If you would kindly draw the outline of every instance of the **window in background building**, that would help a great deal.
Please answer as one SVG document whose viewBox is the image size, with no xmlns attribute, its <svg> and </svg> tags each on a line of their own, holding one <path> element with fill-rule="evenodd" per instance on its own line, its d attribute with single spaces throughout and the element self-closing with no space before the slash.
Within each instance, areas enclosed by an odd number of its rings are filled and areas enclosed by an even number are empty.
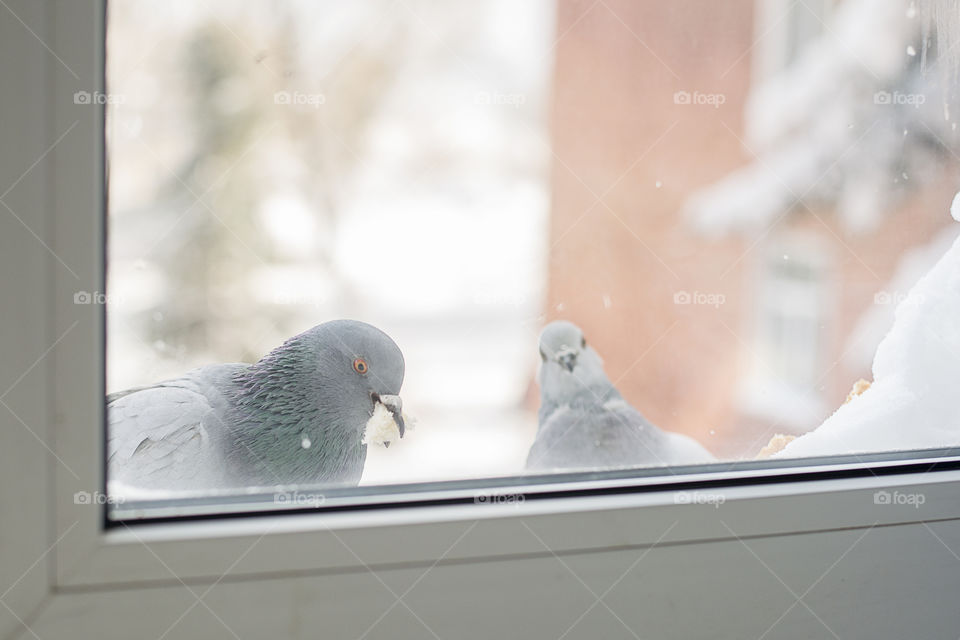
<svg viewBox="0 0 960 640">
<path fill-rule="evenodd" d="M 755 9 L 756 47 L 761 54 L 752 58 L 754 77 L 754 82 L 760 82 L 781 71 L 797 60 L 803 52 L 804 48 L 823 34 L 830 19 L 834 4 L 834 0 L 756 0 Z"/>
<path fill-rule="evenodd" d="M 756 301 L 756 349 L 749 375 L 753 401 L 746 410 L 773 420 L 783 420 L 785 424 L 800 429 L 823 418 L 826 407 L 819 382 L 827 368 L 823 358 L 830 334 L 828 329 L 836 317 L 831 308 L 828 247 L 814 235 L 794 235 L 773 240 L 760 257 Z"/>
</svg>

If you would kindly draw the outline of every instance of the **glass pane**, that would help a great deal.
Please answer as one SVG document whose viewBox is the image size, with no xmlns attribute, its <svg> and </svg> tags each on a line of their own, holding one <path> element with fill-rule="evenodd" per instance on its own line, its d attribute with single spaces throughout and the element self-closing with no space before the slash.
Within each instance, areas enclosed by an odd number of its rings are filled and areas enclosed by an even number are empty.
<svg viewBox="0 0 960 640">
<path fill-rule="evenodd" d="M 474 480 L 507 486 L 561 471 L 636 477 L 744 467 L 753 461 L 940 448 L 960 442 L 950 394 L 960 353 L 957 225 L 950 215 L 957 165 L 951 39 L 929 12 L 901 0 L 670 2 L 403 2 L 112 0 L 108 17 L 107 94 L 89 97 L 108 106 L 109 209 L 108 294 L 88 298 L 108 305 L 108 479 L 113 501 L 163 501 L 204 496 L 205 509 L 255 494 L 269 497 L 268 506 L 315 506 L 334 494 L 358 500 L 400 484 Z"/>
</svg>

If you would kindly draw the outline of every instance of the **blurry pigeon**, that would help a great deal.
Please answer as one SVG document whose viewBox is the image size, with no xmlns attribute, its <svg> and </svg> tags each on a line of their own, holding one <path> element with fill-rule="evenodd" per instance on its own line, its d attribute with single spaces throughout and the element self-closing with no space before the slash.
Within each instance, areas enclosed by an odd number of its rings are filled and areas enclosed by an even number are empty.
<svg viewBox="0 0 960 640">
<path fill-rule="evenodd" d="M 684 435 L 663 431 L 646 420 L 642 414 L 625 402 L 604 372 L 602 361 L 596 352 L 588 346 L 579 327 L 567 321 L 556 321 L 545 327 L 539 337 L 541 361 L 539 378 L 541 394 L 538 432 L 527 459 L 527 468 L 531 470 L 605 468 L 702 463 L 713 461 L 713 456 L 696 441 Z"/>
<path fill-rule="evenodd" d="M 338 483 L 356 485 L 362 474 L 368 442 L 389 445 L 389 441 L 405 434 L 399 392 L 404 376 L 403 354 L 389 336 L 371 325 L 347 319 L 323 323 L 286 341 L 255 364 L 224 364 L 201 367 L 173 380 L 109 395 L 107 401 L 109 425 L 108 451 L 109 479 L 126 489 L 196 490 L 305 483 Z"/>
</svg>

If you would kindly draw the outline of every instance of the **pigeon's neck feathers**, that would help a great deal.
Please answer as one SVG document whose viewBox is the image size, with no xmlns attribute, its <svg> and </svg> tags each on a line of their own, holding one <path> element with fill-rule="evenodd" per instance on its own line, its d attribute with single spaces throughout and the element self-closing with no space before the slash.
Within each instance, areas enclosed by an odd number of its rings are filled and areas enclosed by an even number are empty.
<svg viewBox="0 0 960 640">
<path fill-rule="evenodd" d="M 566 393 L 559 396 L 550 392 L 545 388 L 541 389 L 541 404 L 566 405 L 571 407 L 594 405 L 600 406 L 612 401 L 622 400 L 622 397 L 616 388 L 607 380 L 595 382 L 585 385 L 575 380 L 571 380 L 567 386 Z"/>
<path fill-rule="evenodd" d="M 238 406 L 262 410 L 267 406 L 286 400 L 291 403 L 302 402 L 308 379 L 312 379 L 311 371 L 305 370 L 310 359 L 309 347 L 294 338 L 289 340 L 269 353 L 256 363 L 237 373 L 234 377 L 234 383 L 237 391 L 236 402 Z"/>
<path fill-rule="evenodd" d="M 329 396 L 338 393 L 329 380 L 322 380 L 318 372 L 323 354 L 301 334 L 285 342 L 258 361 L 233 376 L 233 400 L 236 407 L 233 456 L 245 459 L 243 467 L 257 469 L 260 474 L 269 477 L 272 469 L 284 469 L 286 478 L 299 478 L 302 483 L 328 480 L 316 477 L 317 468 L 333 478 L 341 474 L 338 464 L 362 467 L 366 449 L 360 442 L 361 433 L 353 427 L 351 416 L 334 414 L 336 403 Z M 358 421 L 357 428 L 362 427 L 362 421 Z"/>
<path fill-rule="evenodd" d="M 538 414 L 540 423 L 541 427 L 555 411 L 566 408 L 586 408 L 601 411 L 604 406 L 612 402 L 623 402 L 622 396 L 606 377 L 595 379 L 588 384 L 569 376 L 564 385 L 564 392 L 560 394 L 551 393 L 546 384 L 541 386 L 541 402 Z"/>
</svg>

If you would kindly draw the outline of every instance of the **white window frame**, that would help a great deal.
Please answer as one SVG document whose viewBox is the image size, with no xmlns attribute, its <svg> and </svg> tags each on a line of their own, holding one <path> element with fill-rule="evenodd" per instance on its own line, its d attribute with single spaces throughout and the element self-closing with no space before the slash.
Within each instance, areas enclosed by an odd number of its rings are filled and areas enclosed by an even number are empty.
<svg viewBox="0 0 960 640">
<path fill-rule="evenodd" d="M 892 555 L 902 539 L 924 574 L 895 576 L 960 588 L 960 567 L 948 553 L 960 538 L 960 470 L 951 467 L 959 458 L 931 458 L 904 469 L 901 462 L 880 462 L 866 475 L 858 462 L 819 468 L 832 474 L 808 480 L 809 468 L 705 475 L 644 481 L 660 490 L 627 491 L 628 481 L 583 481 L 584 494 L 558 493 L 549 498 L 506 501 L 199 520 L 106 528 L 104 508 L 74 503 L 75 493 L 102 491 L 104 484 L 104 306 L 73 304 L 77 290 L 103 291 L 103 110 L 73 104 L 75 91 L 103 91 L 104 1 L 5 0 L 2 33 L 23 56 L 0 70 L 0 83 L 6 93 L 0 116 L 16 128 L 18 156 L 40 156 L 18 193 L 17 212 L 37 238 L 0 255 L 5 295 L 14 295 L 25 319 L 12 328 L 6 318 L 0 344 L 12 362 L 35 362 L 17 385 L 18 418 L 0 406 L 4 443 L 0 450 L 0 481 L 9 487 L 30 487 L 33 498 L 2 514 L 0 638 L 150 637 L 213 632 L 219 637 L 263 625 L 294 637 L 318 637 L 318 628 L 293 628 L 291 620 L 325 607 L 324 637 L 359 636 L 396 597 L 426 627 L 451 628 L 453 617 L 486 606 L 499 625 L 530 625 L 552 637 L 559 577 L 613 584 L 628 565 L 683 549 L 690 581 L 681 589 L 662 575 L 668 597 L 708 600 L 716 589 L 696 574 L 743 569 L 740 603 L 703 622 L 704 633 L 739 624 L 772 598 L 771 579 L 792 567 L 804 567 L 824 544 L 816 540 L 869 540 Z M 892 606 L 859 623 L 858 637 L 878 637 L 913 614 Z M 382 577 L 410 574 L 444 578 L 416 585 L 424 600 L 414 607 Z M 749 550 L 760 543 L 783 552 L 787 568 L 747 559 L 731 566 L 728 552 Z M 878 508 L 871 496 L 879 490 L 926 496 L 922 510 L 908 505 Z M 918 628 L 931 629 L 956 622 L 956 611 L 943 609 L 939 617 L 926 610 L 916 614 Z M 822 606 L 832 623 L 856 615 L 856 607 L 841 597 Z M 623 555 L 623 563 L 594 562 L 590 581 L 572 566 L 598 554 Z M 876 576 L 876 562 L 851 553 L 847 569 Z M 463 628 L 457 637 L 489 637 L 489 628 Z M 783 475 L 783 482 L 743 482 L 750 476 Z M 368 589 L 391 592 L 379 610 Z M 877 583 L 851 585 L 862 596 L 883 586 Z M 600 623 L 624 633 L 619 614 Z M 897 531 L 897 539 L 867 535 L 876 529 Z M 916 474 L 919 463 L 952 468 Z M 504 597 L 526 608 L 501 610 Z M 717 485 L 696 489 L 694 482 L 718 480 Z"/>
</svg>

